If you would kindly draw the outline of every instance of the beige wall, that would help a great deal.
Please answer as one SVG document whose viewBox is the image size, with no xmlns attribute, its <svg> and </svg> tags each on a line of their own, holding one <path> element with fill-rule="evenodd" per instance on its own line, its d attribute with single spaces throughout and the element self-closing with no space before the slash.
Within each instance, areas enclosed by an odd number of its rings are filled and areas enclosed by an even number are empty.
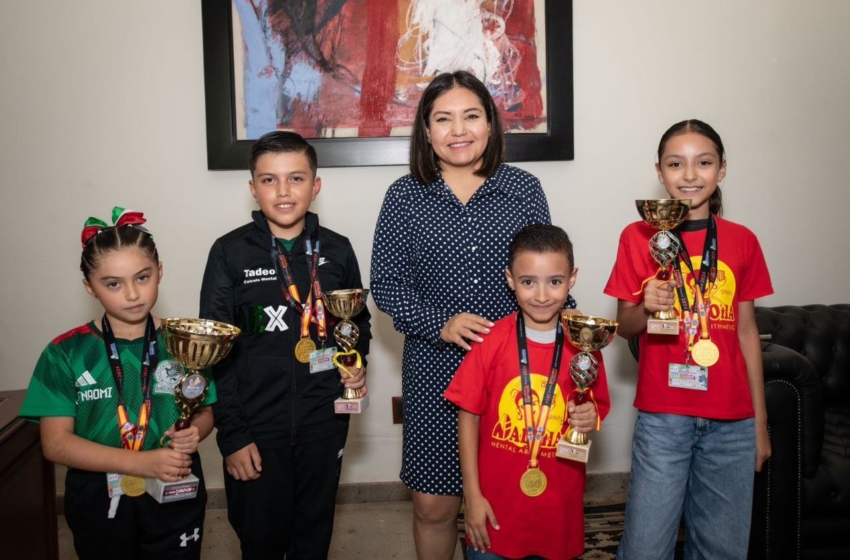
<svg viewBox="0 0 850 560">
<path fill-rule="evenodd" d="M 574 239 L 580 275 L 574 292 L 585 312 L 614 317 L 616 302 L 600 293 L 613 263 L 619 231 L 637 216 L 631 200 L 662 195 L 654 175 L 653 158 L 658 137 L 673 122 L 695 116 L 715 125 L 727 144 L 729 163 L 725 193 L 727 217 L 743 222 L 760 235 L 777 293 L 760 304 L 847 302 L 844 245 L 850 237 L 846 206 L 850 200 L 846 160 L 850 151 L 850 63 L 850 3 L 840 0 L 725 0 L 710 2 L 671 0 L 576 0 L 574 8 L 575 162 L 521 163 L 543 181 L 556 223 L 566 228 Z M 52 337 L 99 314 L 80 286 L 78 235 L 88 215 L 107 216 L 113 204 L 145 211 L 160 248 L 166 272 L 157 311 L 160 316 L 196 315 L 201 276 L 209 246 L 217 236 L 245 222 L 253 205 L 246 186 L 247 172 L 209 172 L 206 167 L 200 0 L 151 0 L 147 2 L 46 0 L 39 2 L 0 2 L 0 219 L 3 262 L 0 355 L 0 389 L 25 388 L 39 352 Z M 400 338 L 387 317 L 377 312 L 370 368 L 371 408 L 354 422 L 344 472 L 344 481 L 395 481 L 400 461 L 401 428 L 391 424 L 390 396 L 400 393 Z M 330 169 L 321 172 L 324 188 L 315 206 L 325 223 L 351 237 L 367 280 L 374 222 L 386 187 L 406 170 L 402 167 Z M 635 368 L 622 340 L 606 351 L 615 407 L 595 441 L 591 471 L 612 472 L 628 470 Z M 205 448 L 206 465 L 216 485 L 219 461 L 214 444 Z"/>
</svg>

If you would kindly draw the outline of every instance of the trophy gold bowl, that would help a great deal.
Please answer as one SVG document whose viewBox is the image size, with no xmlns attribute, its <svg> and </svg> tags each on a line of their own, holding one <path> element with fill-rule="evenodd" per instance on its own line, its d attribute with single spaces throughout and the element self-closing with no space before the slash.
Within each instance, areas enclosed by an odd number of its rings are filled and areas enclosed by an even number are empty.
<svg viewBox="0 0 850 560">
<path fill-rule="evenodd" d="M 183 367 L 184 373 L 175 386 L 175 402 L 180 409 L 180 418 L 174 425 L 175 432 L 190 428 L 189 418 L 200 406 L 206 395 L 209 383 L 206 377 L 200 370 L 210 367 L 222 360 L 229 352 L 235 339 L 242 331 L 238 328 L 228 324 L 210 320 L 187 318 L 166 318 L 161 320 L 165 345 L 172 357 Z M 196 497 L 199 481 L 193 473 L 178 482 L 167 482 L 154 478 L 146 478 L 144 490 L 160 503 L 167 503 Z M 165 435 L 160 441 L 161 445 L 165 446 Z"/>
<path fill-rule="evenodd" d="M 201 404 L 207 392 L 208 382 L 201 370 L 213 366 L 228 354 L 236 337 L 240 334 L 241 330 L 235 326 L 210 320 L 183 318 L 168 318 L 160 320 L 165 335 L 165 345 L 171 355 L 185 370 L 175 389 L 175 400 L 181 411 L 180 419 L 175 425 L 175 430 L 181 430 L 189 427 L 189 418 Z"/>
<path fill-rule="evenodd" d="M 334 330 L 334 337 L 338 346 L 342 350 L 335 353 L 333 363 L 351 377 L 348 367 L 354 366 L 358 369 L 362 367 L 362 357 L 355 348 L 360 336 L 359 328 L 350 319 L 360 313 L 365 308 L 369 290 L 362 288 L 358 289 L 347 289 L 330 291 L 323 293 L 323 297 L 327 311 L 342 320 L 337 324 Z M 335 400 L 335 412 L 342 414 L 360 413 L 368 407 L 368 395 L 362 397 L 360 389 L 345 388 L 341 397 Z"/>
<path fill-rule="evenodd" d="M 658 230 L 649 241 L 650 252 L 655 261 L 659 264 L 659 268 L 654 277 L 666 282 L 670 280 L 672 269 L 676 264 L 681 245 L 677 237 L 668 232 L 682 223 L 690 210 L 691 199 L 649 199 L 635 201 L 638 212 L 645 223 Z M 647 332 L 653 334 L 679 335 L 679 322 L 674 309 L 666 311 L 655 311 L 647 322 Z"/>
<path fill-rule="evenodd" d="M 618 322 L 611 320 L 589 316 L 575 315 L 562 312 L 562 318 L 570 344 L 582 351 L 570 360 L 570 375 L 573 381 L 577 395 L 575 401 L 577 405 L 583 403 L 587 397 L 596 406 L 591 387 L 599 375 L 599 363 L 591 352 L 596 352 L 607 346 L 613 339 L 617 331 Z M 588 461 L 591 443 L 586 433 L 580 433 L 570 426 L 558 444 L 556 456 L 585 463 Z M 595 429 L 600 430 L 601 422 L 597 411 L 597 425 Z"/>
</svg>

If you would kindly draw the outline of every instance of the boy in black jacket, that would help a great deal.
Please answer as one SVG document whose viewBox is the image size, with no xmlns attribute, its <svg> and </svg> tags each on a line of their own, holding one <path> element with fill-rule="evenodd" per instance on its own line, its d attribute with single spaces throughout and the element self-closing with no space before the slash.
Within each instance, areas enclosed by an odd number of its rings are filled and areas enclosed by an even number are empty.
<svg viewBox="0 0 850 560">
<path fill-rule="evenodd" d="M 334 317 L 316 305 L 322 292 L 362 287 L 358 264 L 349 239 L 319 225 L 318 216 L 307 211 L 321 189 L 315 149 L 296 133 L 277 131 L 265 135 L 252 147 L 250 191 L 260 207 L 251 222 L 217 239 L 210 252 L 202 286 L 200 316 L 237 325 L 243 330 L 226 360 L 213 368 L 219 397 L 214 409 L 217 442 L 225 462 L 225 484 L 229 520 L 239 538 L 244 559 L 326 559 L 333 529 L 334 507 L 349 416 L 334 413 L 334 403 L 344 387 L 359 388 L 365 397 L 365 369 L 350 368 L 351 378 L 332 365 Z M 356 349 L 364 356 L 368 353 L 370 335 L 369 312 L 365 310 L 353 319 L 361 331 Z M 303 349 L 313 342 L 317 348 L 309 360 Z"/>
</svg>

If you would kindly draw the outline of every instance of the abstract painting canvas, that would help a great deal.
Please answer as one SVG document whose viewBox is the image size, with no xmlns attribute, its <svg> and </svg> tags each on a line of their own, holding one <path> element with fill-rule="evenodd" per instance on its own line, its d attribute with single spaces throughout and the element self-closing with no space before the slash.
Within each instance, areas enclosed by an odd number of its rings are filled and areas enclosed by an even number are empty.
<svg viewBox="0 0 850 560">
<path fill-rule="evenodd" d="M 210 167 L 215 168 L 211 157 L 214 151 L 239 147 L 272 130 L 292 130 L 315 142 L 323 165 L 363 165 L 406 162 L 405 148 L 421 92 L 437 73 L 469 70 L 486 84 L 502 114 L 508 134 L 508 156 L 512 156 L 512 137 L 526 136 L 523 143 L 541 154 L 546 140 L 567 138 L 569 146 L 557 159 L 572 158 L 571 3 L 557 0 L 212 0 L 203 2 Z M 321 158 L 323 149 L 330 156 L 344 156 L 336 162 Z M 557 158 L 529 156 L 512 159 L 553 159 Z M 569 131 L 557 130 L 568 119 Z M 211 129 L 219 138 L 210 140 Z M 231 91 L 220 91 L 226 83 Z M 369 149 L 374 157 L 363 157 Z M 226 129 L 228 138 L 220 137 Z"/>
</svg>

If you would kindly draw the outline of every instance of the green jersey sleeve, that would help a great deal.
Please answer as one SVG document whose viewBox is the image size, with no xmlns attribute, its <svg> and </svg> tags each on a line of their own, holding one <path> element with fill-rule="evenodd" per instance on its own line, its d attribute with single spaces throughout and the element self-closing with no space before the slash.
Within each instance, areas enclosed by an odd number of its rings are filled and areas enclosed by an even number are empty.
<svg viewBox="0 0 850 560">
<path fill-rule="evenodd" d="M 76 417 L 76 392 L 74 376 L 67 356 L 61 347 L 50 343 L 42 353 L 38 361 L 19 415 L 30 420 L 36 421 L 42 417 Z"/>
</svg>

